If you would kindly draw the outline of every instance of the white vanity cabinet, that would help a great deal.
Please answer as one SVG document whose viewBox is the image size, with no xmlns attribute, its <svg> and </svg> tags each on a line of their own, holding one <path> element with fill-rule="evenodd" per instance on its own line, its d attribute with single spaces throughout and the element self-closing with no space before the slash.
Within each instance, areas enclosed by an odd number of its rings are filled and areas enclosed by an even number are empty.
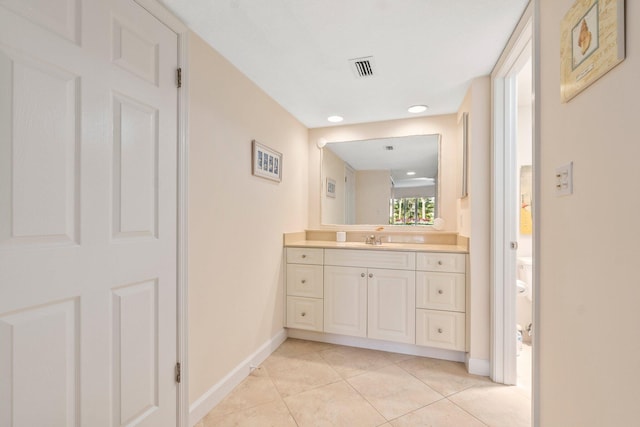
<svg viewBox="0 0 640 427">
<path fill-rule="evenodd" d="M 465 254 L 441 253 L 417 253 L 416 288 L 416 344 L 420 345 L 461 351 L 465 351 L 466 297 L 466 279 L 465 272 L 466 258 Z"/>
<path fill-rule="evenodd" d="M 323 300 L 324 296 L 323 283 L 323 262 L 324 250 L 315 248 L 308 249 L 304 248 L 286 248 L 286 291 L 287 297 L 286 326 L 292 328 L 316 331 L 323 331 Z"/>
<path fill-rule="evenodd" d="M 372 338 L 405 343 L 415 344 L 415 253 L 406 252 L 326 249 L 324 275 L 325 279 L 324 324 L 324 331 L 338 334 Z"/>
<path fill-rule="evenodd" d="M 286 251 L 287 327 L 296 329 L 407 344 L 456 351 L 466 351 L 466 254 L 451 252 L 429 252 L 375 249 L 321 248 L 287 247 Z"/>
</svg>

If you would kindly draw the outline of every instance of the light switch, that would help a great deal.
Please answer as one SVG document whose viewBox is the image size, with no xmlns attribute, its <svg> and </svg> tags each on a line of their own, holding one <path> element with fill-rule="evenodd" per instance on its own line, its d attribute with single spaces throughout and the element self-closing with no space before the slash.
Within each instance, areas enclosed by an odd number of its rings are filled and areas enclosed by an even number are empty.
<svg viewBox="0 0 640 427">
<path fill-rule="evenodd" d="M 567 164 L 556 168 L 555 177 L 555 195 L 560 196 L 571 195 L 573 191 L 573 178 L 572 174 L 573 162 Z"/>
</svg>

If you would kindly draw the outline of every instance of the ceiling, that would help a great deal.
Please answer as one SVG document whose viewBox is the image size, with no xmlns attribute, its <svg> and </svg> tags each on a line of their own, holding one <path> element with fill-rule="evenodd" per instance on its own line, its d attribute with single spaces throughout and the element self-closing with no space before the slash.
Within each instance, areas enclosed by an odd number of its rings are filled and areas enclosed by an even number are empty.
<svg viewBox="0 0 640 427">
<path fill-rule="evenodd" d="M 389 171 L 394 182 L 397 187 L 408 187 L 432 185 L 436 182 L 438 173 L 438 159 L 439 135 L 417 135 L 402 137 L 328 143 L 325 148 L 330 150 L 357 171 L 370 170 L 384 170 Z M 415 173 L 410 176 L 406 174 L 410 171 Z"/>
<path fill-rule="evenodd" d="M 333 115 L 345 117 L 341 125 L 413 117 L 407 110 L 410 105 L 423 104 L 429 107 L 422 115 L 449 114 L 458 110 L 471 79 L 490 73 L 529 0 L 176 0 L 160 0 L 194 31 L 308 128 L 331 126 L 326 117 Z M 372 57 L 374 77 L 358 78 L 352 70 L 349 59 Z"/>
</svg>

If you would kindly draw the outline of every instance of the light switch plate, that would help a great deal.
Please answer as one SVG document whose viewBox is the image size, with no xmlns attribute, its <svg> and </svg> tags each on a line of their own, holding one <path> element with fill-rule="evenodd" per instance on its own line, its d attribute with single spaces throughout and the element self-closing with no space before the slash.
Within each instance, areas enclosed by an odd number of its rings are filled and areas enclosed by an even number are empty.
<svg viewBox="0 0 640 427">
<path fill-rule="evenodd" d="M 572 172 L 573 166 L 573 162 L 564 165 L 556 168 L 555 177 L 555 194 L 558 196 L 562 196 L 571 195 L 573 192 L 573 176 Z"/>
</svg>

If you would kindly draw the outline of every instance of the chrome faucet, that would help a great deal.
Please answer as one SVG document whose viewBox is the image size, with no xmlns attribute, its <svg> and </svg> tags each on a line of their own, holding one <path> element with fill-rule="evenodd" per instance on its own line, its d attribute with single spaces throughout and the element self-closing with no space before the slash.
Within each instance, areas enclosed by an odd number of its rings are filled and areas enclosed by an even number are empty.
<svg viewBox="0 0 640 427">
<path fill-rule="evenodd" d="M 373 233 L 365 238 L 365 244 L 378 245 L 382 245 L 382 237 L 380 236 L 376 237 Z"/>
</svg>

